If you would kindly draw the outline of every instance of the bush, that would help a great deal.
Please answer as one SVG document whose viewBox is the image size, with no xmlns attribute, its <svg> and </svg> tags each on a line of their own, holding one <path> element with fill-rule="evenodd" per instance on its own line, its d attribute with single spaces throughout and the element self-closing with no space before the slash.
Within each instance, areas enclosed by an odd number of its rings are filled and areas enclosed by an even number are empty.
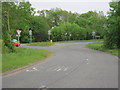
<svg viewBox="0 0 120 90">
<path fill-rule="evenodd" d="M 107 24 L 108 30 L 106 32 L 105 36 L 105 40 L 104 44 L 106 48 L 118 48 L 119 50 L 120 46 L 120 42 L 119 44 L 120 40 L 119 36 L 120 30 L 120 26 L 119 28 L 120 24 L 119 21 L 120 23 L 120 1 L 116 2 L 118 1 L 113 1 L 108 4 L 110 4 L 110 8 L 111 8 L 109 13 L 108 20 L 108 26 Z"/>
<path fill-rule="evenodd" d="M 85 29 L 81 27 L 80 28 L 77 24 L 65 23 L 63 24 L 62 24 L 52 29 L 52 33 L 51 37 L 52 35 L 52 40 L 55 41 L 59 41 L 72 40 L 79 40 L 84 38 L 85 36 Z"/>
<path fill-rule="evenodd" d="M 15 52 L 15 47 L 12 42 L 7 44 L 7 47 L 5 44 L 3 40 L 2 41 L 2 53 L 4 54 L 9 53 L 13 52 L 11 53 Z"/>
</svg>

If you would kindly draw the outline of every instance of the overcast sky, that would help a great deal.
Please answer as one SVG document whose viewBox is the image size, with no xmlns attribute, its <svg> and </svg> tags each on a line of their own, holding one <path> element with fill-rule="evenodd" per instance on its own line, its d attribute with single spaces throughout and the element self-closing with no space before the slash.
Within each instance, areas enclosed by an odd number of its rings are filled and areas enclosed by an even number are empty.
<svg viewBox="0 0 120 90">
<path fill-rule="evenodd" d="M 108 10 L 109 12 L 109 2 L 112 0 L 29 0 L 32 5 L 32 7 L 36 9 L 37 10 L 39 10 L 48 9 L 48 10 L 52 8 L 60 8 L 64 10 L 75 12 L 80 13 L 84 13 L 90 11 L 95 11 L 99 12 L 97 11 L 102 11 L 106 14 Z"/>
</svg>

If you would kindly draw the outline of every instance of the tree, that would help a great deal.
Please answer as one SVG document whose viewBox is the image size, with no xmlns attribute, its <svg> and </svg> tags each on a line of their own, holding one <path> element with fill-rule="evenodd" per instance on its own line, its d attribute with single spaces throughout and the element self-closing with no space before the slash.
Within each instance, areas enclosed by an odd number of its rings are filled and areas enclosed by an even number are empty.
<svg viewBox="0 0 120 90">
<path fill-rule="evenodd" d="M 92 39 L 92 31 L 95 31 L 96 33 L 96 35 L 98 35 L 102 37 L 104 36 L 104 33 L 103 33 L 105 29 L 104 30 L 104 26 L 103 28 L 104 24 L 106 24 L 106 17 L 101 13 L 103 12 L 96 13 L 98 12 L 89 11 L 89 12 L 81 14 L 76 20 L 75 23 L 79 25 L 81 27 L 85 28 L 86 30 L 85 29 L 86 33 L 86 39 Z"/>
<path fill-rule="evenodd" d="M 13 2 L 8 2 L 10 3 L 4 2 L 2 4 L 3 9 L 2 7 L 2 36 L 4 43 L 5 46 L 7 46 L 10 52 L 14 52 L 14 50 L 13 43 L 11 41 L 12 37 L 10 23 L 10 16 L 11 12 L 13 9 L 15 5 Z"/>
<path fill-rule="evenodd" d="M 31 28 L 33 31 L 33 33 L 34 41 L 40 42 L 38 41 L 44 41 L 48 40 L 48 30 L 50 29 L 49 25 L 48 25 L 46 20 L 40 16 L 33 16 L 31 20 Z"/>
<path fill-rule="evenodd" d="M 77 18 L 78 14 L 76 13 L 69 12 L 65 10 L 63 10 L 59 8 L 54 8 L 50 10 L 44 10 L 38 11 L 39 16 L 43 16 L 42 17 L 47 20 L 48 24 L 50 27 L 57 26 L 58 26 L 62 23 L 67 23 L 65 22 L 74 23 Z"/>
<path fill-rule="evenodd" d="M 52 29 L 52 37 L 53 41 L 58 41 L 71 40 L 78 40 L 83 39 L 82 35 L 85 35 L 81 33 L 84 32 L 84 28 L 80 27 L 76 24 L 66 23 L 62 23 L 64 24 L 61 24 L 58 26 Z"/>
<path fill-rule="evenodd" d="M 119 44 L 120 40 L 119 36 L 120 37 L 119 35 L 120 31 L 120 26 L 119 28 L 120 24 L 120 1 L 113 1 L 109 3 L 110 7 L 110 10 L 108 14 L 109 14 L 108 17 L 108 25 L 107 26 L 108 28 L 106 32 L 105 39 L 105 44 L 104 42 L 105 47 L 110 48 L 120 48 L 120 42 Z"/>
</svg>

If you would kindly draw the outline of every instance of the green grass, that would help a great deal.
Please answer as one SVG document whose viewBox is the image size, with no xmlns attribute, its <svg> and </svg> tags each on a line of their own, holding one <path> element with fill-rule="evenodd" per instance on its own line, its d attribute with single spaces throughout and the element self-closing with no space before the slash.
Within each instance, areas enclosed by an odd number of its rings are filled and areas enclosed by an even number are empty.
<svg viewBox="0 0 120 90">
<path fill-rule="evenodd" d="M 53 54 L 53 53 L 50 52 L 46 50 L 37 49 L 25 48 L 18 47 L 17 49 L 16 47 L 16 52 L 15 53 L 11 53 L 3 54 L 2 57 L 2 72 L 4 72 L 19 68 L 33 63 L 44 59 Z"/>
<path fill-rule="evenodd" d="M 53 43 L 51 44 L 50 42 L 34 42 L 26 45 L 35 46 L 50 46 L 55 44 Z"/>
<path fill-rule="evenodd" d="M 85 46 L 87 47 L 95 50 L 99 50 L 105 52 L 111 53 L 111 54 L 119 56 L 117 55 L 119 55 L 118 50 L 119 49 L 108 49 L 104 47 L 103 48 L 103 43 L 90 43 Z"/>
<path fill-rule="evenodd" d="M 59 43 L 63 43 L 76 42 L 94 42 L 99 41 L 103 41 L 103 39 L 96 39 L 98 40 L 94 39 L 96 40 L 74 40 L 62 41 L 58 41 Z"/>
</svg>

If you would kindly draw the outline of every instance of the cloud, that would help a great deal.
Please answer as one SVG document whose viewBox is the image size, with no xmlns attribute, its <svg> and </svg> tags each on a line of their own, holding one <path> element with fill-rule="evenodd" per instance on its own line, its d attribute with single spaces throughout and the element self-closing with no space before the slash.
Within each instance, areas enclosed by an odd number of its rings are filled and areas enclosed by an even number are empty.
<svg viewBox="0 0 120 90">
<path fill-rule="evenodd" d="M 31 2 L 32 6 L 33 7 L 37 9 L 35 10 L 41 10 L 48 9 L 48 10 L 52 8 L 57 8 L 55 7 L 63 9 L 64 10 L 75 12 L 80 13 L 84 13 L 90 11 L 98 11 L 96 12 L 102 11 L 106 14 L 109 9 L 109 5 L 108 2 Z"/>
</svg>

